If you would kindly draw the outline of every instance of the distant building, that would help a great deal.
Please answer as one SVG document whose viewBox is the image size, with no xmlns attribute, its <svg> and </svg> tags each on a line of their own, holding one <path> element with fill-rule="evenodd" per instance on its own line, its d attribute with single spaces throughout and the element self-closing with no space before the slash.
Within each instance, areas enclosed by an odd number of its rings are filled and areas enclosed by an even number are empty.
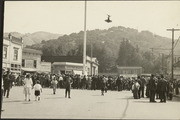
<svg viewBox="0 0 180 120">
<path fill-rule="evenodd" d="M 180 60 L 178 61 L 174 64 L 174 71 L 175 79 L 176 79 L 180 80 Z"/>
<path fill-rule="evenodd" d="M 180 55 L 174 55 L 174 77 L 176 80 L 177 76 L 179 79 L 180 75 Z M 170 55 L 167 60 L 167 72 L 170 76 L 172 72 L 172 58 Z"/>
<path fill-rule="evenodd" d="M 142 67 L 136 67 L 130 66 L 126 67 L 122 66 L 117 66 L 117 70 L 119 75 L 126 77 L 137 77 L 137 76 L 142 74 Z"/>
<path fill-rule="evenodd" d="M 23 48 L 22 59 L 22 70 L 24 73 L 37 72 L 51 72 L 51 63 L 43 62 L 41 62 L 41 60 L 42 52 L 39 50 L 32 49 L 28 48 Z"/>
<path fill-rule="evenodd" d="M 22 73 L 21 72 L 21 66 L 22 54 L 23 40 L 19 38 L 17 38 L 13 36 L 10 34 L 9 33 L 8 37 L 4 37 L 3 42 L 3 62 L 2 60 L 3 66 L 2 64 L 3 68 L 8 69 L 13 73 L 18 74 Z"/>
<path fill-rule="evenodd" d="M 49 62 L 42 62 L 41 60 L 40 66 L 39 66 L 37 71 L 40 73 L 51 73 L 51 63 Z"/>
<path fill-rule="evenodd" d="M 63 73 L 64 74 L 69 74 L 67 73 L 74 74 L 78 74 L 82 75 L 83 69 L 83 57 L 81 56 L 42 56 L 42 60 L 47 62 L 51 62 L 52 66 L 52 73 L 57 74 Z M 91 63 L 91 58 L 88 56 L 87 55 L 86 62 L 86 69 L 85 74 L 88 75 L 98 75 L 98 65 L 99 65 L 97 60 L 96 58 L 92 58 L 92 62 Z"/>
</svg>

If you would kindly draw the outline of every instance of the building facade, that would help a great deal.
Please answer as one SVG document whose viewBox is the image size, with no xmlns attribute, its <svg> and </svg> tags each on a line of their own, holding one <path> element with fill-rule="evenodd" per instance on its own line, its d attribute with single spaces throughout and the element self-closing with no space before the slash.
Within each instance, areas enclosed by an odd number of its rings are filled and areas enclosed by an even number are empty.
<svg viewBox="0 0 180 120">
<path fill-rule="evenodd" d="M 41 60 L 40 65 L 41 66 L 39 66 L 37 71 L 40 73 L 51 73 L 51 63 L 49 62 L 42 62 Z"/>
<path fill-rule="evenodd" d="M 126 77 L 137 77 L 137 76 L 142 74 L 142 67 L 129 67 L 117 66 L 117 70 L 119 75 Z"/>
<path fill-rule="evenodd" d="M 42 56 L 42 60 L 47 62 L 51 62 L 52 67 L 52 71 L 50 71 L 54 74 L 62 74 L 60 73 L 67 74 L 77 74 L 82 75 L 83 73 L 83 57 L 79 56 Z M 92 58 L 92 60 L 88 55 L 86 58 L 86 64 L 85 75 L 98 75 L 98 65 L 99 65 L 97 60 L 96 58 Z"/>
<path fill-rule="evenodd" d="M 39 50 L 32 49 L 28 48 L 23 48 L 22 57 L 22 70 L 24 73 L 31 72 L 44 72 L 46 73 L 51 72 L 51 63 L 45 62 L 41 62 L 41 60 L 42 52 Z"/>
<path fill-rule="evenodd" d="M 23 40 L 19 38 L 17 38 L 13 36 L 10 33 L 8 37 L 4 37 L 3 42 L 3 62 L 2 60 L 3 66 L 2 64 L 3 68 L 8 69 L 13 73 L 16 74 L 20 74 L 21 72 L 21 66 L 22 56 Z"/>
<path fill-rule="evenodd" d="M 180 77 L 180 55 L 174 55 L 174 66 L 173 70 L 174 74 L 174 78 L 176 79 Z M 169 56 L 167 59 L 167 72 L 170 76 L 172 72 L 172 56 Z"/>
</svg>

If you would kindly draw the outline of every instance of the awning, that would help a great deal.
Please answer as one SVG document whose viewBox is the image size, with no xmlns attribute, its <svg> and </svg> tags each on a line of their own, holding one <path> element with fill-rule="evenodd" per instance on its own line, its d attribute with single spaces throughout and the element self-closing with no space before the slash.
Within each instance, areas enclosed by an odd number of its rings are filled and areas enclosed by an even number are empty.
<svg viewBox="0 0 180 120">
<path fill-rule="evenodd" d="M 34 72 L 38 70 L 31 68 L 30 68 L 22 68 L 23 72 L 24 71 Z"/>
<path fill-rule="evenodd" d="M 73 71 L 74 74 L 82 75 L 82 71 L 74 70 Z"/>
</svg>

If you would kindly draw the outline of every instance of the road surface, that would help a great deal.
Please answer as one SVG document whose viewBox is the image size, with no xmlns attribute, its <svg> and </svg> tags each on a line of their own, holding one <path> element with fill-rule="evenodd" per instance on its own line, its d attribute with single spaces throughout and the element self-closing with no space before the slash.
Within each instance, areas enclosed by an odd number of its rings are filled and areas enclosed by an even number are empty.
<svg viewBox="0 0 180 120">
<path fill-rule="evenodd" d="M 124 91 L 120 92 L 114 91 L 109 91 L 102 97 L 100 90 L 83 90 L 71 89 L 71 98 L 64 98 L 64 89 L 57 89 L 56 95 L 52 94 L 52 89 L 48 88 L 44 88 L 41 97 L 41 101 L 35 101 L 34 92 L 32 92 L 33 94 L 30 102 L 24 100 L 23 87 L 13 87 L 10 92 L 9 98 L 4 98 L 3 105 L 4 112 L 3 110 L 1 117 L 4 118 L 29 118 L 31 119 L 36 118 L 41 119 L 45 118 L 54 119 L 180 119 L 180 101 L 176 98 L 172 101 L 167 101 L 167 103 L 159 103 L 159 100 L 157 100 L 157 103 L 149 103 L 149 98 L 133 99 L 131 91 Z"/>
</svg>

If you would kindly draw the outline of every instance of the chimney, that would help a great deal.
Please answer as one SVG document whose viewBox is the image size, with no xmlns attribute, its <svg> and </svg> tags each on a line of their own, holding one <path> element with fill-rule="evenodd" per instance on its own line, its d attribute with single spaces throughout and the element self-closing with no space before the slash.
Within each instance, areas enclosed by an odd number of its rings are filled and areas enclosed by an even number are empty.
<svg viewBox="0 0 180 120">
<path fill-rule="evenodd" d="M 23 45 L 23 38 L 21 36 L 21 41 Z"/>
<path fill-rule="evenodd" d="M 12 36 L 10 32 L 9 34 L 8 37 L 11 41 L 12 40 Z"/>
</svg>

